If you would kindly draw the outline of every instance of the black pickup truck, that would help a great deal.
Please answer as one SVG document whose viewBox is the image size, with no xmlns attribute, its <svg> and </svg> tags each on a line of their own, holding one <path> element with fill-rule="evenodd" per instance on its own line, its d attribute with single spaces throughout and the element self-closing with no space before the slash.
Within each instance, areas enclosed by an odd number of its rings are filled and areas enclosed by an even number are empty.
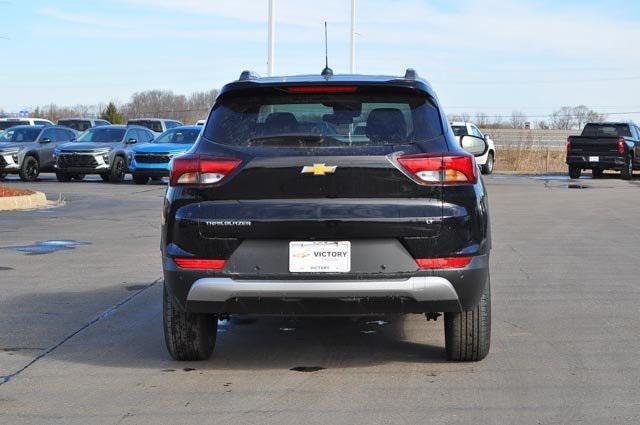
<svg viewBox="0 0 640 425">
<path fill-rule="evenodd" d="M 566 161 L 571 178 L 579 178 L 583 169 L 591 169 L 594 178 L 601 177 L 606 169 L 620 170 L 622 178 L 627 180 L 632 178 L 634 167 L 640 166 L 640 130 L 634 123 L 588 123 L 580 136 L 569 136 L 567 143 L 567 152 Z"/>
</svg>

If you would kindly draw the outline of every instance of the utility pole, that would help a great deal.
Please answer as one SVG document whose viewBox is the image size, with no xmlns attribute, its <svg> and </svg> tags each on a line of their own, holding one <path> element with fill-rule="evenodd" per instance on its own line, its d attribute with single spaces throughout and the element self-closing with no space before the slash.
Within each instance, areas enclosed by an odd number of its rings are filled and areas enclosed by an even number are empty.
<svg viewBox="0 0 640 425">
<path fill-rule="evenodd" d="M 267 68 L 267 72 L 268 76 L 272 76 L 274 73 L 274 60 L 275 40 L 274 36 L 275 28 L 275 0 L 269 0 L 268 25 L 268 51 Z"/>
<path fill-rule="evenodd" d="M 351 0 L 351 33 L 350 56 L 350 72 L 352 75 L 355 71 L 355 13 L 355 0 Z"/>
</svg>

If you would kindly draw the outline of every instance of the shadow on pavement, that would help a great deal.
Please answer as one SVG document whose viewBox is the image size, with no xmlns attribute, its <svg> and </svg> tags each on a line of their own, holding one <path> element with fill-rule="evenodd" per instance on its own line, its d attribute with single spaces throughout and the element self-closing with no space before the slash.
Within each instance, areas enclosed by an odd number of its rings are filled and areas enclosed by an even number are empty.
<svg viewBox="0 0 640 425">
<path fill-rule="evenodd" d="M 161 282 L 148 286 L 129 286 L 129 300 L 123 304 L 127 289 L 125 285 L 94 291 L 68 292 L 24 295 L 7 301 L 16 309 L 21 305 L 42 306 L 64 306 L 64 311 L 59 313 L 73 315 L 75 309 L 92 304 L 106 296 L 111 299 L 115 293 L 122 294 L 113 306 L 87 320 L 64 320 L 64 331 L 56 327 L 56 321 L 41 317 L 23 326 L 26 332 L 32 331 L 32 335 L 25 335 L 25 340 L 50 333 L 64 335 L 55 342 L 66 341 L 42 359 L 107 367 L 179 370 L 188 367 L 200 370 L 273 369 L 287 370 L 298 367 L 347 368 L 372 366 L 391 362 L 414 363 L 446 363 L 443 345 L 434 345 L 425 341 L 431 333 L 442 334 L 442 319 L 435 323 L 429 322 L 422 316 L 391 316 L 371 318 L 293 318 L 263 317 L 247 319 L 240 317 L 220 322 L 216 349 L 211 359 L 203 362 L 175 362 L 169 356 L 165 347 L 162 327 Z M 408 341 L 407 333 L 421 342 Z M 17 350 L 14 355 L 29 356 Z M 69 338 L 71 334 L 83 327 L 81 331 Z"/>
</svg>

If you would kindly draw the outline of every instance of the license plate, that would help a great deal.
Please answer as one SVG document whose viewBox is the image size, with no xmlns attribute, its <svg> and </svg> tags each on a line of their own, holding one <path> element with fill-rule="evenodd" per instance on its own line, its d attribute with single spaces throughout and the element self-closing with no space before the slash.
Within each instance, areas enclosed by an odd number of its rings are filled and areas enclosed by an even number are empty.
<svg viewBox="0 0 640 425">
<path fill-rule="evenodd" d="M 351 268 L 351 246 L 350 241 L 326 242 L 292 241 L 289 247 L 289 271 L 293 273 L 342 273 L 349 272 Z"/>
<path fill-rule="evenodd" d="M 589 162 L 599 162 L 599 156 L 589 156 Z"/>
</svg>

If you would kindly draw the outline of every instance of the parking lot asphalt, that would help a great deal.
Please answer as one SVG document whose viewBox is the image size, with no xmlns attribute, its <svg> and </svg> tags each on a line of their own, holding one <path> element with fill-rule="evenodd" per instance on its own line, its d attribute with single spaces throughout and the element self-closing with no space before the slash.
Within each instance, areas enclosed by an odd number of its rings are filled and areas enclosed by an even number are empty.
<svg viewBox="0 0 640 425">
<path fill-rule="evenodd" d="M 381 320 L 340 318 L 231 320 L 221 323 L 216 350 L 211 361 L 184 363 L 173 362 L 165 350 L 162 331 L 159 220 L 164 187 L 160 184 L 143 186 L 97 182 L 57 183 L 52 175 L 44 175 L 41 182 L 27 184 L 12 180 L 16 186 L 45 192 L 50 199 L 63 199 L 62 205 L 40 210 L 0 213 L 0 377 L 0 423 L 122 424 L 195 423 L 246 424 L 362 424 L 393 423 L 470 424 L 635 424 L 640 422 L 640 298 L 638 248 L 640 229 L 640 178 L 628 183 L 614 178 L 579 180 L 496 175 L 487 178 L 493 229 L 492 274 L 493 320 L 492 350 L 487 359 L 478 363 L 452 363 L 445 360 L 442 320 L 427 322 L 423 316 L 386 317 Z"/>
</svg>

